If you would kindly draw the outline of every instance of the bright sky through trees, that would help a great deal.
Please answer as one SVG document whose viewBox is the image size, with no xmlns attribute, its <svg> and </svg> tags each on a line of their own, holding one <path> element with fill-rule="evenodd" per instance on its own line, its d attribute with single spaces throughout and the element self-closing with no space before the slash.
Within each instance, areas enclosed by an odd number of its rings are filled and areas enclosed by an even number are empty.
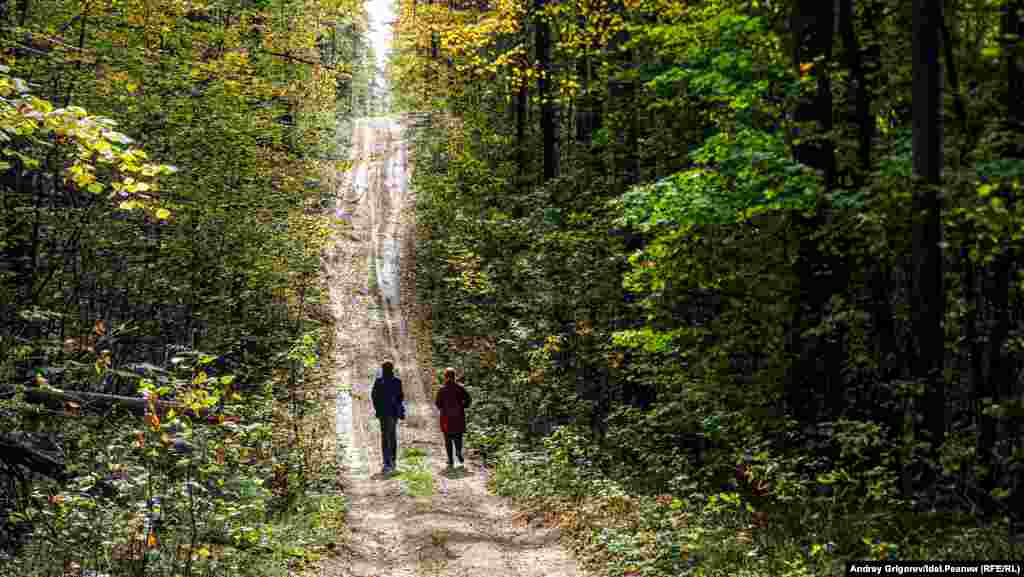
<svg viewBox="0 0 1024 577">
<path fill-rule="evenodd" d="M 396 18 L 393 0 L 367 0 L 367 11 L 369 19 L 369 41 L 373 47 L 377 62 L 377 67 L 381 74 L 384 68 L 385 61 L 391 42 L 391 22 Z M 383 85 L 385 79 L 379 78 L 379 82 Z"/>
</svg>

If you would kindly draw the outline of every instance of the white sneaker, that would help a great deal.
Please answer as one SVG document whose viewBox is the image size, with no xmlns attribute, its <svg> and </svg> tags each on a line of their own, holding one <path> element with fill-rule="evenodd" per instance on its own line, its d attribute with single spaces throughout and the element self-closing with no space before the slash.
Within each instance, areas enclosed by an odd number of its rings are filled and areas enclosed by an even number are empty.
<svg viewBox="0 0 1024 577">
<path fill-rule="evenodd" d="M 456 458 L 455 461 L 455 467 L 458 468 L 464 468 L 464 464 L 463 460 Z"/>
</svg>

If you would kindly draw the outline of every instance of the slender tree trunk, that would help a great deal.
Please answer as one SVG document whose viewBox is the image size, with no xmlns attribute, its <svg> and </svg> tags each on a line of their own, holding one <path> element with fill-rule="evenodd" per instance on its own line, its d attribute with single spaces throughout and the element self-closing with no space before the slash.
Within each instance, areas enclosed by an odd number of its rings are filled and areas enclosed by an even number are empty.
<svg viewBox="0 0 1024 577">
<path fill-rule="evenodd" d="M 914 375 L 928 384 L 924 408 L 924 429 L 930 434 L 933 444 L 941 443 L 945 433 L 946 408 L 943 378 L 944 338 L 942 321 L 945 310 L 943 282 L 941 238 L 941 204 L 939 196 L 943 158 L 941 116 L 942 108 L 941 71 L 939 56 L 940 0 L 914 0 L 913 35 L 913 171 L 917 182 L 913 196 L 913 275 L 911 300 L 915 348 L 914 355 Z"/>
<path fill-rule="evenodd" d="M 820 410 L 819 398 L 828 396 L 820 393 L 834 388 L 830 375 L 838 376 L 838 367 L 825 365 L 825 359 L 819 358 L 818 339 L 801 337 L 802 333 L 819 322 L 824 306 L 829 300 L 837 283 L 833 276 L 836 272 L 824 259 L 813 234 L 827 223 L 829 210 L 823 193 L 817 201 L 814 215 L 810 219 L 798 214 L 793 215 L 799 250 L 794 270 L 800 287 L 793 292 L 792 313 L 786 347 L 791 366 L 786 378 L 787 404 L 801 420 L 816 421 Z M 794 39 L 793 64 L 798 68 L 807 63 L 814 63 L 811 72 L 817 77 L 817 90 L 815 96 L 798 103 L 795 113 L 795 120 L 805 126 L 813 125 L 815 134 L 829 132 L 832 127 L 832 99 L 827 67 L 831 61 L 834 30 L 834 3 L 817 0 L 799 0 L 791 17 Z M 825 192 L 831 191 L 834 181 L 835 161 L 832 140 L 810 134 L 799 134 L 806 141 L 793 147 L 796 160 L 821 172 L 824 178 Z"/>
<path fill-rule="evenodd" d="M 984 315 L 979 315 L 986 328 L 981 335 L 973 335 L 978 341 L 973 347 L 975 355 L 974 370 L 976 385 L 974 392 L 974 406 L 979 424 L 977 464 L 988 472 L 979 479 L 979 487 L 987 493 L 997 487 L 999 479 L 1006 473 L 1004 461 L 994 453 L 997 441 L 1008 437 L 1007 431 L 1001 429 L 1001 424 L 998 419 L 983 412 L 986 406 L 1013 397 L 1016 382 L 1017 366 L 1014 354 L 1004 350 L 1010 331 L 1013 326 L 1012 311 L 1010 300 L 1010 287 L 1016 268 L 1013 252 L 1008 252 L 998 257 L 991 270 L 991 275 L 985 273 L 977 299 L 985 302 Z M 994 510 L 988 509 L 990 515 Z"/>
<path fill-rule="evenodd" d="M 430 35 L 430 55 L 432 66 L 439 58 L 439 39 L 438 32 L 434 28 L 434 18 L 432 14 L 431 18 Z M 434 4 L 433 0 L 428 0 L 429 6 Z M 437 73 L 435 67 L 434 72 L 435 80 Z"/>
<path fill-rule="evenodd" d="M 540 70 L 537 84 L 541 110 L 541 130 L 543 142 L 543 180 L 547 181 L 559 176 L 559 131 L 558 112 L 556 102 L 557 95 L 552 93 L 551 38 L 550 25 L 543 13 L 547 0 L 535 0 L 536 42 L 537 58 Z"/>
<path fill-rule="evenodd" d="M 33 199 L 33 220 L 31 244 L 31 281 L 28 287 L 28 306 L 36 306 L 36 294 L 35 287 L 40 274 L 41 261 L 40 238 L 41 229 L 42 225 L 41 220 L 41 190 L 38 184 L 36 176 L 33 174 L 29 179 L 22 179 L 22 183 L 27 182 L 31 189 L 30 193 Z"/>
<path fill-rule="evenodd" d="M 73 94 L 74 87 L 77 76 L 81 73 L 82 61 L 80 58 L 76 63 L 75 68 L 75 78 L 67 80 L 67 89 L 65 94 L 64 105 L 66 107 L 70 104 Z M 78 48 L 80 52 L 84 52 L 87 26 L 88 20 L 88 8 L 83 8 L 81 19 L 78 43 Z"/>
<path fill-rule="evenodd" d="M 976 442 L 977 465 L 984 467 L 992 467 L 992 461 L 988 452 L 994 444 L 995 430 L 995 419 L 983 413 L 983 399 L 993 397 L 992 393 L 989 389 L 990 380 L 987 375 L 986 344 L 987 336 L 981 328 L 985 323 L 985 299 L 983 291 L 986 269 L 978 266 L 970 257 L 966 247 L 961 249 L 960 260 L 963 272 L 961 280 L 964 301 L 968 308 L 966 316 L 963 322 L 965 343 L 965 355 L 964 372 L 966 376 L 966 388 L 970 396 L 970 403 L 974 412 L 974 421 L 978 428 L 978 434 Z M 968 224 L 964 232 L 965 238 L 970 239 L 975 235 L 974 227 Z M 981 480 L 982 486 L 988 485 L 986 490 L 992 490 L 990 482 L 993 478 L 990 474 Z"/>
<path fill-rule="evenodd" d="M 636 185 L 639 181 L 640 176 L 639 149 L 638 145 L 639 139 L 639 129 L 637 105 L 633 104 L 627 107 L 628 120 L 627 125 L 626 153 L 624 174 L 625 178 L 624 182 L 627 187 Z M 626 102 L 635 103 L 637 98 L 636 80 L 631 76 L 624 87 Z M 626 59 L 631 68 L 634 64 L 633 60 L 634 55 L 632 50 L 627 52 Z"/>
<path fill-rule="evenodd" d="M 1024 133 L 1024 103 L 1021 98 L 1024 93 L 1024 58 L 1021 53 L 1021 41 L 1024 34 L 1024 0 L 1013 0 L 1003 7 L 1002 27 L 1003 31 L 1003 37 L 1007 39 L 1007 44 L 1004 48 L 1006 64 L 1006 74 L 1007 78 L 1006 91 L 1003 96 L 1011 129 L 1019 134 Z M 1009 151 L 1010 155 L 1016 158 L 1024 157 L 1024 151 L 1014 145 Z"/>
<path fill-rule="evenodd" d="M 616 64 L 621 70 L 609 80 L 609 94 L 613 102 L 617 103 L 625 113 L 624 126 L 620 128 L 617 150 L 613 150 L 615 155 L 622 154 L 621 161 L 617 155 L 612 165 L 613 170 L 622 175 L 622 185 L 627 188 L 637 183 L 639 178 L 638 137 L 638 121 L 636 107 L 636 79 L 629 73 L 634 65 L 633 50 L 623 50 L 622 47 L 630 41 L 630 33 L 625 29 L 621 29 L 612 37 L 607 50 L 612 54 Z M 629 18 L 629 13 L 621 0 L 612 0 L 609 5 L 609 11 L 625 20 Z"/>
<path fill-rule="evenodd" d="M 578 101 L 579 103 L 576 113 L 576 142 L 583 145 L 590 145 L 594 132 L 602 126 L 602 114 L 600 103 L 591 91 L 592 81 L 592 61 L 590 55 L 586 55 L 577 62 L 577 75 L 583 79 L 581 95 Z"/>
<path fill-rule="evenodd" d="M 798 104 L 795 116 L 796 121 L 816 124 L 816 133 L 823 134 L 833 130 L 831 83 L 827 68 L 831 62 L 834 31 L 834 6 L 831 1 L 811 0 L 800 0 L 793 16 L 793 26 L 795 38 L 794 49 L 794 66 L 799 67 L 810 64 L 810 69 L 816 80 L 817 89 L 813 98 L 805 99 Z M 835 170 L 834 143 L 828 138 L 823 137 L 805 138 L 812 135 L 800 134 L 805 141 L 793 148 L 797 161 L 823 172 L 827 192 L 834 188 Z"/>
<path fill-rule="evenodd" d="M 1004 98 L 1007 109 L 1007 120 L 1011 131 L 1018 136 L 1015 142 L 1007 147 L 1007 156 L 1018 159 L 1024 156 L 1024 146 L 1021 146 L 1019 137 L 1024 133 L 1024 104 L 1021 96 L 1024 92 L 1024 58 L 1021 53 L 1022 39 L 1024 35 L 1024 0 L 1012 0 L 1005 6 L 1002 20 L 1003 36 L 1008 44 L 1005 48 L 1007 67 L 1007 86 Z M 1001 393 L 1005 397 L 1019 397 L 1022 392 L 1017 375 L 1019 363 L 1013 354 L 1001 355 L 1002 389 Z M 1018 471 L 1016 478 L 1017 487 L 1012 492 L 1008 506 L 1013 510 L 1019 511 L 1024 510 L 1024 493 L 1020 484 L 1021 475 Z M 1022 448 L 1021 427 L 1019 420 L 1008 433 L 1016 450 Z M 1009 531 L 1010 536 L 1024 532 L 1024 521 L 1018 516 L 1016 520 L 1011 520 Z M 1006 319 L 1007 328 L 1016 325 L 1010 317 L 1017 307 L 1010 309 L 1007 302 L 1008 307 L 1003 313 L 1002 318 Z M 1008 265 L 1018 270 L 1017 259 L 1013 258 Z M 1016 201 L 1012 195 L 1009 205 Z M 1017 278 L 1011 273 L 1008 280 Z"/>
<path fill-rule="evenodd" d="M 864 68 L 862 64 L 861 51 L 854 27 L 854 0 L 840 0 L 839 11 L 839 22 L 850 75 L 850 85 L 849 92 L 854 99 L 854 121 L 858 128 L 858 156 L 859 169 L 856 173 L 854 184 L 857 188 L 863 185 L 865 175 L 870 172 L 871 162 L 871 147 L 874 125 L 870 112 L 870 100 Z"/>
<path fill-rule="evenodd" d="M 954 109 L 960 129 L 966 136 L 968 129 L 968 121 L 965 107 L 960 90 L 955 60 L 953 51 L 954 43 L 949 27 L 946 22 L 944 15 L 940 14 L 939 23 L 942 49 L 943 47 L 944 65 L 947 73 L 948 87 L 953 96 Z"/>
<path fill-rule="evenodd" d="M 519 186 L 522 193 L 525 193 L 525 189 L 527 181 L 528 161 L 526 134 L 528 107 L 528 88 L 524 81 L 520 86 L 516 98 L 516 144 Z"/>
</svg>

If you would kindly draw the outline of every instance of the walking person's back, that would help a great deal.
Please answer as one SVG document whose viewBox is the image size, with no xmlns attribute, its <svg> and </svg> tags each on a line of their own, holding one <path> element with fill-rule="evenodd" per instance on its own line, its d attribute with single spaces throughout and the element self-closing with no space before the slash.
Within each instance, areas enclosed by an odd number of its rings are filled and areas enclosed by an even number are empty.
<svg viewBox="0 0 1024 577">
<path fill-rule="evenodd" d="M 383 362 L 382 367 L 382 375 L 375 380 L 371 395 L 376 416 L 380 420 L 382 441 L 383 474 L 388 475 L 396 468 L 397 442 L 397 419 L 404 419 L 404 398 L 401 380 L 394 376 L 392 362 Z"/>
<path fill-rule="evenodd" d="M 448 467 L 463 466 L 462 448 L 465 429 L 465 409 L 469 407 L 471 403 L 470 396 L 462 384 L 456 382 L 454 369 L 449 367 L 444 370 L 444 384 L 438 392 L 435 399 L 435 404 L 440 412 L 440 426 L 445 438 L 445 444 Z"/>
</svg>

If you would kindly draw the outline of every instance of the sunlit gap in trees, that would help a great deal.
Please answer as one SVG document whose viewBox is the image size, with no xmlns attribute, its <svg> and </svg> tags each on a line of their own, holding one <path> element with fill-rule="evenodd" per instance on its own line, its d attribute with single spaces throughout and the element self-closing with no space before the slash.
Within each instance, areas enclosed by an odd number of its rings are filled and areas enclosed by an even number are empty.
<svg viewBox="0 0 1024 577">
<path fill-rule="evenodd" d="M 368 19 L 370 48 L 374 57 L 375 70 L 370 85 L 370 115 L 385 114 L 390 110 L 390 92 L 385 72 L 386 62 L 392 45 L 392 27 L 396 17 L 396 8 L 393 0 L 369 0 L 366 4 Z"/>
</svg>

